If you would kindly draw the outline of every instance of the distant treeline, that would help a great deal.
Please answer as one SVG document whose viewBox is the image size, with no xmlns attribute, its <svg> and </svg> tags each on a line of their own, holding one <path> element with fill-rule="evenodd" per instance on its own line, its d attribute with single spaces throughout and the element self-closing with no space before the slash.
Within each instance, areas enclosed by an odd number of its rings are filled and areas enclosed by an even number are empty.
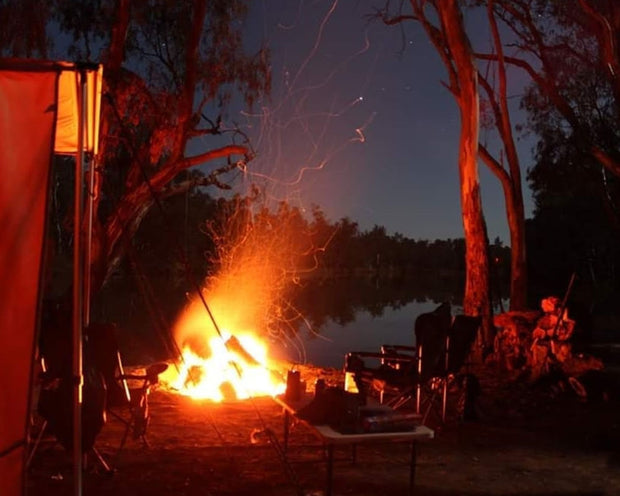
<svg viewBox="0 0 620 496">
<path fill-rule="evenodd" d="M 390 235 L 383 226 L 375 226 L 369 230 L 361 230 L 356 222 L 346 217 L 336 221 L 328 220 L 318 205 L 313 207 L 309 217 L 296 208 L 283 201 L 274 209 L 261 208 L 252 214 L 251 202 L 240 198 L 214 200 L 198 190 L 188 198 L 169 198 L 165 204 L 165 216 L 155 208 L 145 220 L 134 242 L 140 258 L 145 267 L 157 268 L 157 272 L 167 272 L 167 280 L 175 280 L 183 285 L 183 266 L 176 258 L 187 257 L 193 272 L 202 278 L 217 269 L 216 239 L 224 235 L 235 236 L 234 222 L 251 223 L 254 231 L 261 231 L 260 236 L 285 238 L 290 244 L 290 252 L 296 252 L 298 275 L 313 277 L 363 275 L 373 274 L 397 278 L 426 271 L 438 277 L 465 275 L 465 239 L 428 240 L 412 239 L 398 233 Z M 494 275 L 503 278 L 509 274 L 510 260 L 510 249 L 498 237 L 489 247 Z M 247 229 L 246 225 L 235 229 L 239 238 L 249 236 L 244 232 L 242 237 L 237 231 Z M 215 226 L 225 226 L 226 232 Z M 270 249 L 265 241 L 264 250 Z"/>
<path fill-rule="evenodd" d="M 363 309 L 379 315 L 386 306 L 398 307 L 412 301 L 430 298 L 436 301 L 452 300 L 458 305 L 458 295 L 462 295 L 465 274 L 464 257 L 464 239 L 431 240 L 411 239 L 397 233 L 390 236 L 381 225 L 366 231 L 360 230 L 356 222 L 346 218 L 333 222 L 328 220 L 319 207 L 314 207 L 309 216 L 284 202 L 272 210 L 263 208 L 253 210 L 251 200 L 239 198 L 215 200 L 199 189 L 183 197 L 170 197 L 163 202 L 164 211 L 152 208 L 134 239 L 126 261 L 101 293 L 95 310 L 99 319 L 122 321 L 139 333 L 150 334 L 154 325 L 168 328 L 195 288 L 194 284 L 216 273 L 221 262 L 218 258 L 218 237 L 252 225 L 252 231 L 261 231 L 263 250 L 269 250 L 270 238 L 280 237 L 288 242 L 297 266 L 293 269 L 290 260 L 281 260 L 291 281 L 290 292 L 285 296 L 317 327 L 328 317 L 342 323 L 353 319 L 356 311 Z M 492 291 L 495 296 L 507 297 L 510 251 L 498 238 L 489 248 L 492 259 Z"/>
</svg>

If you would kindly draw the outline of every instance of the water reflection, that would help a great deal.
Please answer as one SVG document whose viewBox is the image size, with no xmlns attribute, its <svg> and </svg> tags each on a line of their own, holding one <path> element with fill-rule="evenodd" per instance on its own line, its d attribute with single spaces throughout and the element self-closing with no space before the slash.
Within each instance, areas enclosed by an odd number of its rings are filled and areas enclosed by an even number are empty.
<svg viewBox="0 0 620 496">
<path fill-rule="evenodd" d="M 285 321 L 290 327 L 285 339 L 280 335 L 274 344 L 273 349 L 276 356 L 294 361 L 328 367 L 342 367 L 345 354 L 350 351 L 378 351 L 382 344 L 414 344 L 413 325 L 417 315 L 432 310 L 443 301 L 451 302 L 454 314 L 461 312 L 463 279 L 457 275 L 419 272 L 412 278 L 394 276 L 387 278 L 368 277 L 316 279 L 299 285 L 291 295 L 294 309 Z M 303 318 L 296 316 L 297 311 Z"/>
<path fill-rule="evenodd" d="M 450 302 L 453 314 L 461 313 L 463 278 L 457 274 L 420 271 L 409 277 L 393 274 L 389 277 L 361 277 L 319 278 L 297 282 L 281 303 L 282 311 L 269 335 L 272 339 L 272 355 L 301 363 L 310 363 L 327 367 L 342 367 L 345 354 L 350 351 L 377 351 L 382 344 L 413 344 L 413 325 L 417 315 L 431 310 L 443 302 Z M 172 358 L 164 340 L 154 336 L 148 312 L 142 311 L 135 316 L 141 320 L 127 326 L 133 331 L 121 334 L 121 346 L 127 362 L 131 364 L 140 364 Z M 121 312 L 126 321 L 128 312 Z"/>
<path fill-rule="evenodd" d="M 343 324 L 330 319 L 325 320 L 321 328 L 314 332 L 308 329 L 302 330 L 299 336 L 300 342 L 284 342 L 279 340 L 274 343 L 274 355 L 291 361 L 311 363 L 319 366 L 341 368 L 344 362 L 344 355 L 351 351 L 378 351 L 382 344 L 402 344 L 413 345 L 415 341 L 413 331 L 413 323 L 419 314 L 433 310 L 439 304 L 433 300 L 411 302 L 397 308 L 388 307 L 382 310 L 381 314 L 375 316 L 371 311 L 360 310 L 355 313 L 352 319 Z"/>
</svg>

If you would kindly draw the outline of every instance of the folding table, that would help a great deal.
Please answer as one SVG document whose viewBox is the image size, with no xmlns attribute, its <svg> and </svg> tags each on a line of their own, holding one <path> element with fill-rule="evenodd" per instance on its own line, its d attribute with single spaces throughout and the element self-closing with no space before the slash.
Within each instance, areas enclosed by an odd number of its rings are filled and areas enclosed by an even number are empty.
<svg viewBox="0 0 620 496">
<path fill-rule="evenodd" d="M 325 495 L 331 496 L 332 492 L 334 449 L 335 445 L 350 445 L 354 447 L 359 444 L 384 443 L 410 443 L 411 451 L 409 479 L 409 493 L 413 495 L 415 482 L 416 457 L 417 459 L 416 446 L 417 442 L 431 440 L 434 436 L 434 431 L 423 425 L 417 425 L 409 430 L 390 432 L 352 433 L 353 434 L 339 432 L 328 425 L 318 425 L 310 423 L 301 418 L 297 415 L 300 410 L 311 401 L 313 396 L 305 393 L 298 401 L 292 401 L 281 395 L 274 398 L 276 402 L 284 408 L 284 452 L 287 453 L 291 418 L 301 422 L 305 425 L 321 440 L 327 451 L 326 469 L 327 475 Z"/>
</svg>

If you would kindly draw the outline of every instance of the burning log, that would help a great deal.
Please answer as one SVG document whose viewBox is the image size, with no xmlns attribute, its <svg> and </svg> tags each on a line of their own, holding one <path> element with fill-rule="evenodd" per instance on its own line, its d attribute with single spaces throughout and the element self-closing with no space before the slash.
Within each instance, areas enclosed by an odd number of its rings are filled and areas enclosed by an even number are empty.
<svg viewBox="0 0 620 496">
<path fill-rule="evenodd" d="M 227 400 L 233 400 L 237 399 L 237 395 L 236 391 L 234 387 L 230 382 L 227 381 L 220 384 L 219 388 L 221 392 L 224 399 Z"/>
<path fill-rule="evenodd" d="M 253 366 L 260 366 L 260 363 L 245 349 L 237 338 L 233 335 L 225 342 L 225 346 L 228 351 L 234 353 L 242 359 L 244 363 Z"/>
<path fill-rule="evenodd" d="M 238 339 L 233 335 L 226 341 L 225 345 L 227 350 L 234 353 L 243 360 L 243 362 L 251 366 L 264 367 L 264 365 L 259 362 L 246 350 Z M 285 381 L 283 376 L 278 372 L 272 369 L 268 369 L 272 379 L 276 382 L 284 383 Z"/>
<path fill-rule="evenodd" d="M 188 347 L 184 347 L 182 353 L 182 362 L 176 371 L 171 369 L 167 376 L 161 378 L 171 391 L 198 399 L 210 399 L 217 402 L 232 399 L 244 399 L 252 396 L 275 395 L 284 393 L 285 381 L 282 375 L 272 368 L 266 354 L 266 346 L 256 336 L 250 335 L 232 336 L 224 341 L 220 335 L 211 337 L 203 348 L 210 352 L 206 356 L 197 354 Z"/>
<path fill-rule="evenodd" d="M 205 372 L 202 366 L 194 365 L 188 368 L 187 376 L 184 382 L 184 387 L 193 386 L 199 384 L 203 379 Z"/>
</svg>

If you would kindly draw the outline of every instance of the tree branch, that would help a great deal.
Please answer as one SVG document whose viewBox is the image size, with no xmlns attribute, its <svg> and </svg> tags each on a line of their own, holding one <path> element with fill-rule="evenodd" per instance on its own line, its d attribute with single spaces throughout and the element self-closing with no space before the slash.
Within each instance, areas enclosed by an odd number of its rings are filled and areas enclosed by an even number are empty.
<svg viewBox="0 0 620 496">
<path fill-rule="evenodd" d="M 498 27 L 494 14 L 494 0 L 488 0 L 487 14 L 498 59 L 497 71 L 499 78 L 498 106 L 497 113 L 499 120 L 496 124 L 501 136 L 506 152 L 508 163 L 508 168 L 510 172 L 511 183 L 516 200 L 522 207 L 523 203 L 519 158 L 514 141 L 510 116 L 510 113 L 507 102 L 507 81 L 505 60 Z"/>
<path fill-rule="evenodd" d="M 620 178 L 620 162 L 611 157 L 611 155 L 596 145 L 592 145 L 591 153 L 599 162 L 601 164 L 611 172 Z"/>
<path fill-rule="evenodd" d="M 172 157 L 178 158 L 184 153 L 189 137 L 189 131 L 197 121 L 193 117 L 193 105 L 196 92 L 196 87 L 198 75 L 199 46 L 206 15 L 206 0 L 193 0 L 193 16 L 191 28 L 186 44 L 185 57 L 185 75 L 181 98 L 180 113 L 179 117 L 181 138 L 176 141 L 177 145 Z"/>
<path fill-rule="evenodd" d="M 478 148 L 478 153 L 480 157 L 483 161 L 488 167 L 491 171 L 500 181 L 504 186 L 511 183 L 510 177 L 508 173 L 500 163 L 490 154 L 488 150 L 483 144 L 479 143 Z"/>
<path fill-rule="evenodd" d="M 435 47 L 448 73 L 450 83 L 448 88 L 458 101 L 460 92 L 457 73 L 453 63 L 453 58 L 445 38 L 445 33 L 430 22 L 424 12 L 424 0 L 421 5 L 418 0 L 410 0 L 414 13 L 426 32 L 428 37 Z"/>
<path fill-rule="evenodd" d="M 223 147 L 215 149 L 190 157 L 186 157 L 179 161 L 177 163 L 174 167 L 175 169 L 180 170 L 199 165 L 212 160 L 233 155 L 243 155 L 245 161 L 248 156 L 248 147 L 237 145 L 228 145 Z"/>
</svg>

